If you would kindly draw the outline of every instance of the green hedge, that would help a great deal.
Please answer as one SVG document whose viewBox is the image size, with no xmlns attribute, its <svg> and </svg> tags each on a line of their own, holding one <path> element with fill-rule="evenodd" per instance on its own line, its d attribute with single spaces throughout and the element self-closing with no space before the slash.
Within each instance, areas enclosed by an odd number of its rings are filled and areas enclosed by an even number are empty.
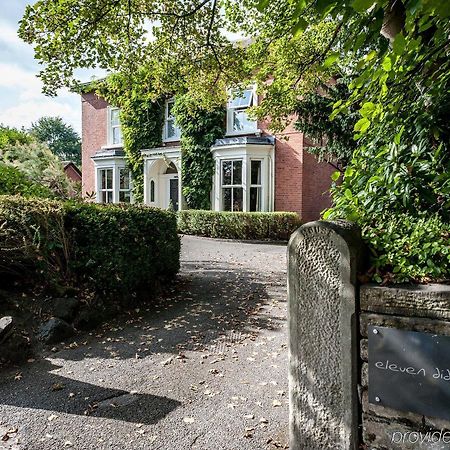
<svg viewBox="0 0 450 450">
<path fill-rule="evenodd" d="M 178 228 L 181 233 L 197 235 L 218 238 L 224 238 L 248 240 L 288 240 L 291 233 L 297 229 L 301 224 L 300 218 L 297 213 L 287 212 L 277 212 L 265 213 L 253 212 L 249 213 L 239 212 L 220 212 L 200 210 L 186 210 L 178 212 Z"/>
<path fill-rule="evenodd" d="M 0 196 L 0 274 L 19 274 L 25 279 L 39 278 L 53 284 L 87 288 L 98 293 L 118 293 L 127 296 L 136 292 L 150 289 L 158 283 L 174 275 L 179 269 L 180 242 L 177 234 L 176 217 L 174 213 L 141 206 L 127 205 L 105 205 L 66 203 L 36 199 L 28 199 L 18 196 Z"/>
<path fill-rule="evenodd" d="M 144 289 L 153 285 L 155 281 L 161 281 L 175 275 L 179 269 L 180 242 L 177 234 L 176 215 L 172 212 L 151 208 L 141 205 L 109 205 L 87 204 L 68 204 L 66 208 L 66 224 L 75 245 L 71 260 L 71 269 L 84 280 L 91 282 L 101 289 L 126 292 Z"/>
</svg>

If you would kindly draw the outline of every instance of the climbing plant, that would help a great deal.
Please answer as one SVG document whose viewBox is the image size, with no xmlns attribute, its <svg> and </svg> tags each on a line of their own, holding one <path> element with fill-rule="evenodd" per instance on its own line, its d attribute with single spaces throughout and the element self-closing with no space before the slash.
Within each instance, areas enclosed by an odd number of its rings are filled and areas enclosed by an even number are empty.
<svg viewBox="0 0 450 450">
<path fill-rule="evenodd" d="M 221 107 L 216 107 L 209 110 L 201 107 L 190 94 L 177 96 L 173 111 L 178 125 L 181 129 L 182 169 L 182 176 L 183 194 L 190 209 L 210 209 L 210 194 L 212 186 L 212 179 L 214 172 L 214 161 L 211 151 L 211 147 L 217 139 L 225 135 L 225 109 Z"/>
<path fill-rule="evenodd" d="M 120 108 L 120 119 L 124 144 L 125 156 L 133 177 L 133 195 L 136 202 L 142 202 L 144 179 L 142 150 L 161 146 L 164 115 L 164 98 L 155 99 L 150 90 L 144 85 L 137 83 L 130 84 L 123 74 L 118 73 L 110 76 L 106 79 L 96 83 L 95 88 L 98 94 L 105 98 L 109 103 Z"/>
</svg>

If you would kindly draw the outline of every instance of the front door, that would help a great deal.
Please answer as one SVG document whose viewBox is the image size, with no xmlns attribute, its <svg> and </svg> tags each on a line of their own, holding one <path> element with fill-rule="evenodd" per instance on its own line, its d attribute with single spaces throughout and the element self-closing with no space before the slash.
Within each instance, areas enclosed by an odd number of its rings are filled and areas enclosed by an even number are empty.
<svg viewBox="0 0 450 450">
<path fill-rule="evenodd" d="M 179 183 L 178 176 L 171 178 L 168 180 L 169 184 L 168 188 L 169 192 L 169 207 L 171 203 L 175 211 L 178 211 L 179 199 Z"/>
</svg>

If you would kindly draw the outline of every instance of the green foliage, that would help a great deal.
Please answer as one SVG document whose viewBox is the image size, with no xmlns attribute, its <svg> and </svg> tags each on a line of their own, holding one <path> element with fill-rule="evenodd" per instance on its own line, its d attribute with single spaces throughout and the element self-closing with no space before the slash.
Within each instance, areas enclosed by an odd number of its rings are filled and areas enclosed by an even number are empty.
<svg viewBox="0 0 450 450">
<path fill-rule="evenodd" d="M 6 145 L 3 149 L 0 149 L 0 160 L 6 164 L 15 167 L 29 179 L 33 183 L 44 187 L 52 192 L 53 196 L 64 199 L 70 197 L 75 188 L 65 174 L 61 160 L 55 155 L 51 151 L 46 145 L 32 140 L 31 142 L 23 144 L 18 143 Z"/>
<path fill-rule="evenodd" d="M 178 212 L 178 228 L 181 233 L 191 234 L 216 238 L 222 238 L 252 240 L 288 240 L 290 236 L 301 224 L 298 214 L 290 212 L 282 212 L 264 213 L 254 212 L 250 213 L 238 212 L 221 212 L 197 210 L 185 210 Z"/>
<path fill-rule="evenodd" d="M 30 131 L 30 134 L 39 141 L 47 145 L 54 154 L 64 161 L 71 161 L 80 167 L 81 163 L 81 141 L 79 136 L 71 126 L 64 123 L 61 117 L 41 117 L 37 122 L 32 124 Z"/>
<path fill-rule="evenodd" d="M 22 130 L 17 130 L 19 129 L 4 126 L 0 124 L 0 150 L 9 145 L 13 145 L 17 143 L 20 144 L 26 144 L 31 142 L 31 138 L 28 133 Z"/>
<path fill-rule="evenodd" d="M 81 282 L 94 286 L 98 292 L 117 292 L 124 295 L 138 291 L 144 292 L 176 274 L 179 269 L 180 242 L 177 234 L 176 215 L 170 212 L 146 207 L 141 205 L 103 205 L 78 203 L 66 205 L 66 227 L 70 231 L 73 244 L 72 257 L 69 266 L 71 270 Z"/>
<path fill-rule="evenodd" d="M 180 244 L 177 232 L 175 214 L 142 206 L 126 205 L 102 205 L 75 203 L 63 203 L 55 201 L 2 196 L 0 200 L 0 274 L 14 274 L 26 280 L 43 281 L 51 284 L 70 285 L 80 288 L 87 288 L 100 294 L 117 294 L 124 296 L 155 287 L 159 283 L 178 272 Z"/>
<path fill-rule="evenodd" d="M 214 160 L 212 155 L 211 148 L 216 139 L 223 137 L 225 133 L 225 109 L 221 107 L 214 108 L 210 111 L 203 108 L 188 94 L 177 96 L 173 110 L 178 125 L 181 129 L 182 167 L 182 174 L 183 194 L 190 209 L 210 209 L 210 194 L 212 186 L 212 180 L 214 173 Z"/>
<path fill-rule="evenodd" d="M 143 202 L 143 187 L 144 183 L 142 150 L 157 147 L 161 145 L 164 120 L 164 99 L 154 99 L 150 92 L 146 89 L 145 85 L 131 83 L 121 74 L 115 74 L 110 76 L 105 80 L 94 85 L 99 94 L 105 98 L 109 103 L 120 108 L 120 118 L 126 159 L 133 176 L 133 195 L 136 202 Z"/>
<path fill-rule="evenodd" d="M 68 275 L 67 268 L 67 262 L 69 257 L 68 240 L 64 224 L 64 204 L 55 201 L 35 198 L 30 200 L 20 196 L 0 196 L 0 274 L 20 276 L 28 283 L 30 278 L 50 281 L 66 280 Z"/>
<path fill-rule="evenodd" d="M 0 162 L 0 195 L 21 195 L 25 197 L 33 197 L 50 198 L 54 195 L 49 189 L 41 185 L 34 183 L 28 179 L 26 175 L 21 172 L 16 168 Z"/>
<path fill-rule="evenodd" d="M 333 111 L 333 104 L 348 100 L 349 94 L 348 86 L 345 79 L 340 79 L 334 84 L 329 86 L 324 85 L 317 91 L 306 93 L 298 102 L 296 106 L 297 119 L 294 125 L 296 129 L 302 132 L 320 144 L 315 147 L 308 147 L 308 151 L 316 155 L 320 161 L 324 160 L 336 165 L 340 168 L 345 167 L 351 159 L 353 152 L 356 148 L 357 144 L 353 136 L 353 130 L 357 120 L 358 115 L 355 110 L 349 112 L 345 115 L 339 115 L 334 120 L 330 120 L 330 116 Z"/>
<path fill-rule="evenodd" d="M 376 282 L 396 282 L 441 280 L 450 278 L 450 225 L 446 223 L 436 214 L 419 217 L 404 214 L 400 214 L 392 216 L 386 213 L 361 227 L 363 238 L 370 246 L 372 253 L 372 266 L 370 273 Z"/>
</svg>

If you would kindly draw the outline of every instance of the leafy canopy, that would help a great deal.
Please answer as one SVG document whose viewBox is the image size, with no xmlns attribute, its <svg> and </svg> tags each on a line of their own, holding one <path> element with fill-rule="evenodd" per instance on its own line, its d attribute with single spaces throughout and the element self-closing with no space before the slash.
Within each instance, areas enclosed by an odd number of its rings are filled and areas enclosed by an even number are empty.
<svg viewBox="0 0 450 450">
<path fill-rule="evenodd" d="M 46 144 L 54 154 L 64 161 L 71 161 L 80 166 L 81 162 L 81 141 L 78 134 L 71 125 L 66 125 L 61 117 L 41 117 L 38 121 L 32 124 L 30 131 L 31 135 L 35 137 L 39 141 Z"/>
</svg>

